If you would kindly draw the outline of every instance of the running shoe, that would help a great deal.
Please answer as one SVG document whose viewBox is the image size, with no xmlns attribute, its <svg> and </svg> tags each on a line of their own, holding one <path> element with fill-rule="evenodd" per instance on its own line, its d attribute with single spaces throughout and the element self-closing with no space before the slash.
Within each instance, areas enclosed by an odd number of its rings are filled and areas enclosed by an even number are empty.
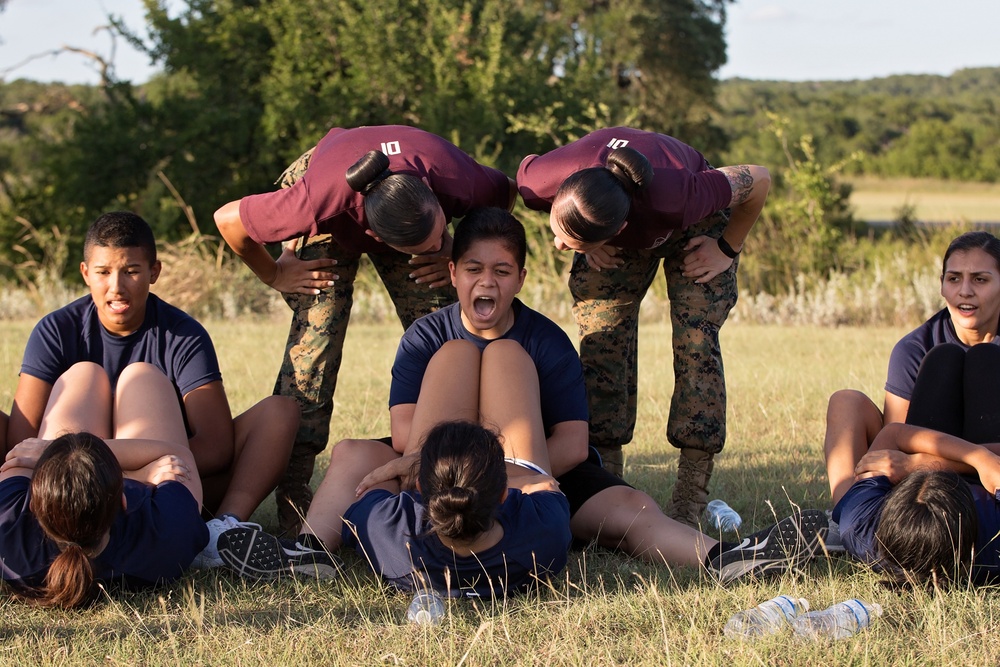
<svg viewBox="0 0 1000 667">
<path fill-rule="evenodd" d="M 255 523 L 247 522 L 242 522 L 232 515 L 226 514 L 205 522 L 209 532 L 209 541 L 203 551 L 197 555 L 190 566 L 197 569 L 210 569 L 220 567 L 224 565 L 223 561 L 219 555 L 218 542 L 221 535 L 226 531 L 242 527 L 260 530 L 261 526 Z"/>
<path fill-rule="evenodd" d="M 219 538 L 219 555 L 226 565 L 243 577 L 258 580 L 269 580 L 298 575 L 302 575 L 325 580 L 336 578 L 343 566 L 339 559 L 325 551 L 307 548 L 297 543 L 283 545 L 279 538 L 261 530 L 239 527 L 224 532 Z"/>
<path fill-rule="evenodd" d="M 823 510 L 803 510 L 783 519 L 774 525 L 747 537 L 737 546 L 723 552 L 711 562 L 710 570 L 715 574 L 721 583 L 728 583 L 744 578 L 761 578 L 777 575 L 800 566 L 807 562 L 821 550 L 821 543 L 828 530 L 829 519 Z"/>
</svg>

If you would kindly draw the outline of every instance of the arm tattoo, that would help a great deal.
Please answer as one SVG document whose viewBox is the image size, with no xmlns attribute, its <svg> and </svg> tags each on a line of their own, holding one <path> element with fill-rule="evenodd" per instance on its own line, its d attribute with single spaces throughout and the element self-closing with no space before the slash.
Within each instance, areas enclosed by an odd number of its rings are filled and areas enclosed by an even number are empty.
<svg viewBox="0 0 1000 667">
<path fill-rule="evenodd" d="M 728 178 L 732 191 L 732 198 L 730 206 L 735 206 L 744 203 L 749 197 L 754 184 L 754 180 L 747 165 L 732 166 L 722 167 L 718 169 Z"/>
</svg>

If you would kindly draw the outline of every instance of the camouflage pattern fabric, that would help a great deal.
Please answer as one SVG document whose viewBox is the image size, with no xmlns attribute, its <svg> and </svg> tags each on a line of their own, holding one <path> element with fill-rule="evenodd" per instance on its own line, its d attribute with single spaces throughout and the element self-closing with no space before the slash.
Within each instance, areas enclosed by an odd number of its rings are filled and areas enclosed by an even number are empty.
<svg viewBox="0 0 1000 667">
<path fill-rule="evenodd" d="M 580 253 L 574 259 L 569 284 L 574 300 L 574 313 L 579 330 L 590 412 L 590 445 L 615 448 L 632 441 L 636 418 L 638 321 L 640 305 L 662 261 L 670 300 L 675 382 L 666 431 L 668 441 L 676 448 L 691 448 L 715 455 L 723 449 L 726 436 L 726 389 L 718 332 L 736 302 L 738 257 L 729 269 L 706 284 L 697 284 L 682 275 L 683 249 L 691 238 L 702 235 L 719 238 L 728 222 L 728 214 L 719 212 L 671 238 L 654 250 L 618 250 L 625 263 L 618 269 L 593 271 Z"/>
<path fill-rule="evenodd" d="M 353 300 L 354 285 L 361 254 L 343 249 L 328 235 L 318 235 L 302 242 L 296 254 L 303 260 L 330 258 L 337 260 L 335 271 L 339 277 L 333 287 L 316 295 L 286 294 L 282 295 L 293 313 L 282 364 L 273 393 L 293 397 L 301 408 L 301 421 L 285 476 L 276 489 L 279 524 L 286 532 L 296 530 L 312 499 L 311 480 L 316 456 L 326 448 L 329 440 L 330 421 L 334 407 L 334 397 Z M 404 329 L 421 316 L 457 300 L 457 294 L 451 285 L 433 290 L 410 279 L 410 255 L 391 251 L 369 254 L 369 258 L 387 289 Z M 302 155 L 285 170 L 278 182 L 283 187 L 290 187 L 302 176 L 309 164 L 312 149 Z"/>
</svg>

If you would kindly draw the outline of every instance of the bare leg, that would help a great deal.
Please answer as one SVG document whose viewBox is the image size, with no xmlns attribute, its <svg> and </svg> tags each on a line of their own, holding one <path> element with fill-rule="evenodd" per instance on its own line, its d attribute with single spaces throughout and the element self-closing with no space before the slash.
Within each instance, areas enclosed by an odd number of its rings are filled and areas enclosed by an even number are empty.
<svg viewBox="0 0 1000 667">
<path fill-rule="evenodd" d="M 827 469 L 833 503 L 836 504 L 854 482 L 855 468 L 857 463 L 869 449 L 870 445 L 883 426 L 881 412 L 867 396 L 857 390 L 841 390 L 834 393 L 829 400 L 825 441 L 824 445 Z"/>
<path fill-rule="evenodd" d="M 233 466 L 226 474 L 213 476 L 205 481 L 206 507 L 217 515 L 229 514 L 241 521 L 247 520 L 284 476 L 299 423 L 299 407 L 293 399 L 283 396 L 268 396 L 234 419 L 235 454 Z"/>
<path fill-rule="evenodd" d="M 91 362 L 81 362 L 74 365 L 58 378 L 53 386 L 39 429 L 38 438 L 52 440 L 65 433 L 86 431 L 103 439 L 112 438 L 112 394 L 109 380 L 103 368 Z M 171 393 L 172 400 L 176 403 L 175 394 Z"/>
<path fill-rule="evenodd" d="M 407 453 L 417 451 L 425 435 L 435 426 L 443 421 L 462 420 L 478 423 L 480 419 L 479 402 L 480 370 L 482 356 L 478 348 L 470 341 L 454 340 L 446 343 L 433 355 L 426 369 L 410 427 L 406 449 Z"/>
<path fill-rule="evenodd" d="M 506 340 L 492 342 L 482 354 L 480 389 L 480 402 L 483 425 L 499 431 L 506 456 L 530 461 L 551 474 L 551 469 L 541 411 L 540 390 L 536 367 L 528 354 L 517 342 Z"/>
<path fill-rule="evenodd" d="M 342 546 L 341 532 L 343 515 L 358 498 L 355 493 L 358 484 L 373 470 L 401 456 L 391 448 L 380 441 L 364 440 L 343 440 L 332 449 L 330 464 L 325 477 L 316 492 L 307 514 L 303 528 L 303 533 L 316 535 L 331 552 Z M 371 488 L 386 488 L 395 494 L 399 492 L 398 483 L 388 482 Z"/>
<path fill-rule="evenodd" d="M 626 486 L 616 486 L 604 490 L 587 500 L 571 519 L 571 529 L 575 538 L 588 541 L 595 540 L 603 547 L 620 550 L 632 556 L 657 564 L 701 566 L 709 551 L 718 542 L 690 527 L 667 517 L 651 497 L 644 493 Z"/>
<path fill-rule="evenodd" d="M 127 366 L 119 377 L 115 399 L 115 439 L 140 438 L 187 445 L 188 439 L 176 391 L 168 378 L 156 367 L 147 363 L 134 363 Z"/>
</svg>

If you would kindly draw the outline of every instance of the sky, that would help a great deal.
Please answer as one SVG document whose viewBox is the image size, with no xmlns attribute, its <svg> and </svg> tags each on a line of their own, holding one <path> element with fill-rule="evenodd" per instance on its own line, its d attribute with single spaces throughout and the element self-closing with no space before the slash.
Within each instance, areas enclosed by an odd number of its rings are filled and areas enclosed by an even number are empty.
<svg viewBox="0 0 1000 667">
<path fill-rule="evenodd" d="M 718 74 L 722 78 L 736 77 L 792 81 L 866 79 L 897 74 L 949 74 L 964 67 L 1000 67 L 1000 41 L 996 35 L 1000 20 L 1000 1 L 991 0 L 739 0 L 728 8 L 727 35 L 729 61 Z M 51 54 L 65 45 L 90 50 L 113 62 L 118 78 L 142 83 L 156 71 L 146 57 L 98 27 L 107 24 L 107 14 L 123 17 L 127 24 L 141 31 L 144 25 L 141 0 L 9 0 L 5 11 L 0 13 L 0 79 L 9 81 L 18 78 L 71 83 L 96 83 L 99 79 L 98 70 L 88 58 L 74 53 Z"/>
</svg>

